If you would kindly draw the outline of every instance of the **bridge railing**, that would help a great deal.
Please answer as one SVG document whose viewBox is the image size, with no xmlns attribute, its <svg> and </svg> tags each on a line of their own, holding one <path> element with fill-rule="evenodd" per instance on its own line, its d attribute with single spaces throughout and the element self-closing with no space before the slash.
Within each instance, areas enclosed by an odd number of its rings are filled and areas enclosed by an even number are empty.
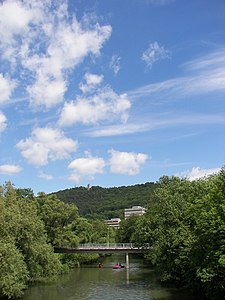
<svg viewBox="0 0 225 300">
<path fill-rule="evenodd" d="M 149 251 L 151 247 L 150 246 L 149 244 L 141 245 L 134 244 L 130 243 L 116 243 L 92 244 L 88 243 L 90 244 L 79 244 L 81 245 L 75 247 L 73 246 L 68 246 L 70 245 L 64 246 L 54 247 L 54 251 L 57 253 L 88 253 L 92 252 L 98 253 L 102 252 L 107 253 L 127 252 L 125 253 L 142 253 L 146 251 Z"/>
<path fill-rule="evenodd" d="M 149 244 L 145 244 L 144 246 L 139 246 L 135 244 L 131 243 L 110 243 L 98 244 L 94 244 L 88 243 L 90 244 L 80 244 L 78 247 L 78 249 L 148 249 L 150 248 Z"/>
</svg>

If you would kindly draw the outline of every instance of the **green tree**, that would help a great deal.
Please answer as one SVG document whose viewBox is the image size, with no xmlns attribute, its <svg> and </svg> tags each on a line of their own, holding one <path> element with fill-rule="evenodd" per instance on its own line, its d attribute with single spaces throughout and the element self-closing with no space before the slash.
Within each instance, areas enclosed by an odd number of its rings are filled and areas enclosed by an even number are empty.
<svg viewBox="0 0 225 300">
<path fill-rule="evenodd" d="M 225 295 L 225 171 L 223 168 L 218 175 L 211 176 L 207 181 L 207 184 L 210 190 L 202 197 L 196 198 L 191 207 L 189 212 L 193 217 L 193 230 L 196 237 L 195 241 L 192 246 L 191 255 L 191 265 L 192 269 L 195 269 L 197 275 L 197 279 L 200 280 L 201 284 L 207 295 L 213 298 L 222 299 Z"/>
<path fill-rule="evenodd" d="M 32 189 L 28 188 L 20 189 L 22 188 L 17 188 L 16 191 L 16 193 L 18 197 L 18 199 L 27 198 L 25 199 L 33 200 L 34 198 L 34 194 Z"/>
<path fill-rule="evenodd" d="M 92 223 L 93 229 L 92 242 L 95 243 L 115 243 L 115 237 L 116 229 L 107 226 L 104 220 L 94 220 L 90 223 Z"/>
<path fill-rule="evenodd" d="M 61 268 L 61 264 L 51 245 L 47 244 L 47 237 L 44 231 L 44 225 L 38 216 L 35 203 L 26 198 L 19 199 L 16 191 L 11 183 L 7 182 L 1 189 L 0 204 L 0 273 L 5 277 L 1 281 L 0 288 L 0 292 L 7 296 L 14 297 L 20 295 L 27 282 L 43 278 L 48 278 L 60 272 Z M 10 266 L 6 269 L 6 263 Z"/>
<path fill-rule="evenodd" d="M 147 213 L 136 222 L 136 231 L 131 235 L 134 240 L 143 243 L 149 242 L 152 246 L 147 256 L 159 272 L 162 280 L 175 282 L 181 285 L 203 291 L 212 299 L 222 299 L 225 295 L 225 185 L 225 171 L 223 168 L 220 173 L 211 177 L 191 182 L 185 179 L 164 176 L 160 180 L 155 200 L 150 202 L 148 206 Z M 126 232 L 122 235 L 126 237 Z"/>
<path fill-rule="evenodd" d="M 16 247 L 15 243 L 12 241 L 3 241 L 1 238 L 0 243 L 0 293 L 7 296 L 9 298 L 14 298 L 22 296 L 23 291 L 26 287 L 27 282 L 29 278 L 29 274 L 24 258 L 22 254 Z"/>
<path fill-rule="evenodd" d="M 48 241 L 54 246 L 64 246 L 68 245 L 73 246 L 77 246 L 79 240 L 75 233 L 71 231 L 71 225 L 78 217 L 78 211 L 76 206 L 72 204 L 67 204 L 57 199 L 56 195 L 48 196 L 43 193 L 40 193 L 36 199 L 36 204 L 38 209 L 38 213 L 42 220 L 43 220 L 48 237 Z"/>
<path fill-rule="evenodd" d="M 135 242 L 135 240 L 136 224 L 139 217 L 134 215 L 132 216 L 131 216 L 125 220 L 122 220 L 120 224 L 120 228 L 117 230 L 116 234 L 116 238 L 119 243 L 130 243 Z"/>
<path fill-rule="evenodd" d="M 75 219 L 71 225 L 71 228 L 75 235 L 78 236 L 79 240 L 79 243 L 83 244 L 86 243 L 90 243 L 92 242 L 93 228 L 93 227 L 90 221 L 85 218 L 81 217 L 79 217 Z"/>
</svg>

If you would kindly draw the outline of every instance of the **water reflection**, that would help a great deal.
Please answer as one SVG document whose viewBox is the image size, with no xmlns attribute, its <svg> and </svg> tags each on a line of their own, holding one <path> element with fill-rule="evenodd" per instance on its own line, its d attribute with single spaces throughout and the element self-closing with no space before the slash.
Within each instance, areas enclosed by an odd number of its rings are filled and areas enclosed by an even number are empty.
<svg viewBox="0 0 225 300">
<path fill-rule="evenodd" d="M 123 264 L 124 256 L 110 256 L 104 260 L 102 268 L 97 268 L 97 264 L 90 266 L 85 266 L 74 270 L 68 274 L 60 277 L 58 281 L 53 283 L 36 285 L 31 287 L 26 291 L 24 297 L 20 300 L 101 300 L 133 300 L 150 300 L 199 300 L 199 298 L 194 298 L 192 295 L 173 289 L 162 287 L 158 281 L 153 271 L 143 266 L 143 260 L 131 257 L 130 262 L 130 268 L 114 270 L 112 267 L 115 262 L 119 261 Z"/>
</svg>

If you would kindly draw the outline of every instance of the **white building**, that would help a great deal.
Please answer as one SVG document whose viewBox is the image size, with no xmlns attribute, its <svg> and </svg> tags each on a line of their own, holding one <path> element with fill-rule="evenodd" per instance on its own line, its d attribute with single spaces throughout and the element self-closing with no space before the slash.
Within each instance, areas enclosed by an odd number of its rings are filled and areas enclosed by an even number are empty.
<svg viewBox="0 0 225 300">
<path fill-rule="evenodd" d="M 146 209 L 140 206 L 133 206 L 132 208 L 128 208 L 124 210 L 124 214 L 125 218 L 126 219 L 131 216 L 134 215 L 140 216 L 144 214 L 146 211 Z"/>
<path fill-rule="evenodd" d="M 105 221 L 107 225 L 107 226 L 117 228 L 119 228 L 121 220 L 120 218 L 112 218 L 110 219 Z"/>
</svg>

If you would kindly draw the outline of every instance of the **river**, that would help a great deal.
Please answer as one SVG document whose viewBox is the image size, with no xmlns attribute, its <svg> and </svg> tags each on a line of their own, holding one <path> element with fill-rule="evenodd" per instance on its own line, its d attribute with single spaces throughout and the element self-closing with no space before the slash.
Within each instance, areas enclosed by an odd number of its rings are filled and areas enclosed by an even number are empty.
<svg viewBox="0 0 225 300">
<path fill-rule="evenodd" d="M 195 297 L 186 291 L 181 291 L 174 288 L 163 287 L 157 279 L 154 271 L 147 267 L 143 260 L 134 256 L 130 256 L 130 268 L 115 270 L 111 267 L 118 262 L 124 263 L 125 257 L 123 256 L 114 255 L 104 258 L 102 268 L 97 268 L 97 264 L 90 265 L 81 267 L 73 270 L 68 274 L 60 276 L 58 280 L 52 283 L 34 285 L 25 291 L 25 293 L 21 300 L 100 300 L 148 300 L 146 299 L 155 300 L 199 300 L 199 297 Z"/>
</svg>

